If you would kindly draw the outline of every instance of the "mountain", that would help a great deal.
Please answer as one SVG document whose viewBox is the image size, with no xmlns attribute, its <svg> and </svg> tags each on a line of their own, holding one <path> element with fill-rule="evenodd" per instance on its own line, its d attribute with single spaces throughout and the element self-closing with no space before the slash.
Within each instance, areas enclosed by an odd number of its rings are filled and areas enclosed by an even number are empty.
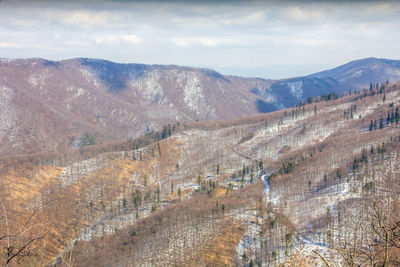
<svg viewBox="0 0 400 267">
<path fill-rule="evenodd" d="M 398 81 L 400 78 L 400 60 L 395 60 L 372 58 L 357 60 L 335 68 L 306 76 L 274 81 L 269 88 L 254 89 L 253 92 L 267 99 L 274 99 L 277 106 L 282 108 L 294 106 L 301 101 L 305 101 L 309 97 L 332 93 L 340 94 L 352 90 L 352 91 L 370 87 L 370 83 L 374 84 L 389 81 Z"/>
<path fill-rule="evenodd" d="M 398 80 L 400 73 L 400 61 L 396 60 L 372 58 L 367 58 L 354 61 L 333 69 L 324 71 L 310 75 L 308 77 L 324 79 L 325 78 L 332 78 L 349 88 L 353 87 L 358 88 L 363 86 L 367 87 L 371 82 L 374 83 L 382 82 L 386 80 L 392 81 Z"/>
<path fill-rule="evenodd" d="M 98 142 L 136 137 L 166 125 L 178 122 L 202 120 L 227 119 L 274 110 L 275 108 L 249 91 L 258 84 L 268 86 L 270 81 L 259 79 L 243 79 L 236 77 L 226 77 L 212 70 L 173 66 L 130 64 L 119 64 L 104 60 L 88 59 L 74 59 L 57 62 L 40 59 L 29 59 L 7 60 L 3 59 L 0 64 L 0 100 L 1 106 L 0 155 L 46 151 L 60 151 L 76 147 L 85 131 L 94 135 Z"/>
<path fill-rule="evenodd" d="M 275 81 L 256 78 L 245 78 L 224 75 L 209 69 L 159 65 L 122 64 L 96 59 L 80 58 L 60 61 L 52 61 L 41 59 L 32 59 L 0 60 L 0 110 L 0 155 L 34 153 L 46 151 L 54 152 L 74 149 L 80 146 L 86 132 L 99 143 L 134 138 L 161 128 L 165 125 L 189 121 L 224 120 L 273 111 L 294 106 L 311 97 L 334 92 L 338 94 L 351 90 L 369 87 L 369 83 L 400 80 L 399 62 L 385 59 L 366 59 L 352 62 L 337 68 L 308 76 Z"/>
<path fill-rule="evenodd" d="M 12 156 L 0 158 L 2 214 L 7 220 L 0 220 L 0 236 L 10 236 L 14 248 L 18 248 L 31 239 L 42 237 L 30 247 L 26 257 L 13 262 L 8 266 L 258 266 L 324 266 L 324 262 L 330 266 L 371 266 L 371 261 L 384 265 L 385 258 L 388 266 L 399 266 L 399 239 L 400 213 L 399 209 L 400 149 L 400 83 L 384 83 L 385 89 L 378 88 L 342 96 L 337 99 L 317 99 L 298 107 L 229 120 L 177 123 L 168 134 L 154 133 L 127 141 L 116 141 L 107 145 L 94 145 L 55 155 Z M 5 239 L 0 239 L 0 259 L 3 264 L 9 246 Z"/>
</svg>

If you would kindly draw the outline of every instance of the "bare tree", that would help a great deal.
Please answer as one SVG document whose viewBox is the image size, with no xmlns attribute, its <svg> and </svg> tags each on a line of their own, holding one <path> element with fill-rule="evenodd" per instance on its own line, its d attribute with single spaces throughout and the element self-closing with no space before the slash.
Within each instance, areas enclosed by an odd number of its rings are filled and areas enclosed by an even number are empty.
<svg viewBox="0 0 400 267">
<path fill-rule="evenodd" d="M 400 219 L 395 208 L 391 207 L 387 209 L 384 204 L 376 200 L 368 200 L 363 204 L 356 202 L 349 206 L 346 215 L 347 219 L 341 229 L 348 229 L 348 232 L 343 234 L 344 236 L 340 238 L 336 236 L 335 240 L 331 240 L 332 248 L 343 261 L 344 266 L 380 266 L 384 267 L 391 266 L 399 266 L 400 262 L 398 256 L 400 245 Z M 329 259 L 324 257 L 316 251 L 313 252 L 319 256 L 326 266 L 330 266 L 333 259 Z M 387 210 L 391 210 L 389 214 Z"/>
<path fill-rule="evenodd" d="M 24 221 L 19 227 L 16 219 L 15 222 L 8 213 L 3 199 L 0 199 L 3 219 L 0 226 L 0 236 L 1 260 L 3 265 L 7 266 L 15 261 L 19 264 L 23 258 L 28 257 L 37 256 L 37 247 L 34 246 L 38 241 L 44 239 L 47 233 L 50 222 L 44 223 L 37 222 L 37 218 L 39 217 L 40 209 L 38 208 L 30 208 L 30 214 L 23 219 Z"/>
<path fill-rule="evenodd" d="M 81 233 L 82 227 L 84 225 L 84 221 L 83 220 L 79 220 L 77 224 L 72 226 L 72 230 L 73 232 L 72 237 L 70 243 L 59 256 L 60 260 L 61 258 L 62 263 L 69 267 L 73 266 L 75 265 L 74 256 L 73 258 L 75 248 L 78 240 Z"/>
</svg>

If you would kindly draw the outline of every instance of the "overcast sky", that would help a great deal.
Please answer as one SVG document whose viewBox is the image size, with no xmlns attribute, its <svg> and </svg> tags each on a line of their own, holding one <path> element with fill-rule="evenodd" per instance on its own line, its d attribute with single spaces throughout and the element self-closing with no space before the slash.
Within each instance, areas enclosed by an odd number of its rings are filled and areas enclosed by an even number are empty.
<svg viewBox="0 0 400 267">
<path fill-rule="evenodd" d="M 309 74 L 322 68 L 334 67 L 355 59 L 370 57 L 400 58 L 400 3 L 385 1 L 362 1 L 347 3 L 343 1 L 201 1 L 113 1 L 109 0 L 47 1 L 0 0 L 0 57 L 15 58 L 38 57 L 55 60 L 79 57 L 103 58 L 118 62 L 128 62 L 152 64 L 172 64 L 192 66 L 208 66 L 224 72 L 229 72 L 237 74 L 263 76 L 269 78 L 276 78 Z"/>
</svg>

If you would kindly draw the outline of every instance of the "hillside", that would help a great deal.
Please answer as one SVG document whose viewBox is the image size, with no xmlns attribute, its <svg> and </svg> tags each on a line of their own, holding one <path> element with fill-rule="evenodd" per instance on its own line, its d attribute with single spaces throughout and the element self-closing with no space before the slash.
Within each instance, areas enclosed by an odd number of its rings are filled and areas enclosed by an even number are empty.
<svg viewBox="0 0 400 267">
<path fill-rule="evenodd" d="M 61 154 L 1 158 L 3 215 L 8 210 L 11 232 L 23 231 L 25 222 L 32 210 L 37 211 L 27 225 L 32 236 L 47 232 L 32 248 L 39 256 L 22 258 L 24 265 L 90 266 L 235 266 L 239 265 L 286 266 L 323 265 L 321 257 L 333 266 L 336 261 L 346 266 L 346 259 L 366 267 L 369 262 L 381 263 L 385 253 L 380 227 L 375 233 L 371 228 L 378 220 L 382 225 L 391 224 L 387 220 L 399 221 L 398 201 L 400 134 L 399 121 L 400 83 L 384 83 L 375 88 L 347 94 L 339 98 L 314 98 L 304 105 L 288 109 L 230 120 L 173 124 L 163 132 L 149 134 L 141 138 L 99 146 L 92 146 Z M 392 267 L 398 263 L 397 236 L 393 234 L 389 259 Z M 368 256 L 364 248 L 368 245 L 375 245 Z M 354 251 L 350 244 L 361 244 Z M 368 224 L 355 224 L 360 221 Z"/>
<path fill-rule="evenodd" d="M 395 60 L 372 58 L 356 60 L 335 68 L 306 76 L 274 81 L 270 88 L 258 89 L 254 89 L 253 92 L 267 99 L 275 99 L 275 103 L 279 103 L 281 108 L 287 108 L 295 105 L 311 96 L 315 96 L 333 93 L 341 94 L 350 90 L 356 90 L 370 87 L 370 83 L 374 84 L 388 81 L 398 81 L 400 77 L 400 61 Z"/>
<path fill-rule="evenodd" d="M 0 65 L 2 95 L 1 100 L 3 110 L 1 120 L 3 121 L 0 133 L 1 147 L 0 154 L 31 153 L 41 151 L 59 151 L 76 147 L 82 135 L 87 132 L 95 136 L 99 143 L 106 141 L 131 138 L 179 121 L 226 119 L 268 111 L 260 98 L 250 93 L 249 89 L 255 87 L 258 83 L 267 86 L 270 82 L 259 79 L 228 78 L 211 70 L 172 66 L 155 66 L 135 64 L 118 64 L 103 60 L 77 59 L 56 62 L 39 59 L 3 61 Z"/>
<path fill-rule="evenodd" d="M 104 60 L 79 58 L 56 62 L 40 59 L 19 59 L 13 60 L 1 59 L 0 64 L 0 115 L 0 155 L 9 155 L 67 151 L 75 149 L 83 144 L 82 140 L 86 132 L 95 139 L 97 143 L 102 144 L 112 141 L 135 138 L 169 124 L 197 121 L 226 120 L 278 110 L 294 106 L 310 97 L 325 94 L 345 92 L 369 86 L 370 82 L 396 81 L 400 79 L 399 62 L 381 59 L 366 59 L 350 63 L 332 70 L 304 77 L 276 81 L 253 78 L 245 78 L 223 75 L 212 70 L 175 66 L 132 64 L 119 64 Z"/>
</svg>

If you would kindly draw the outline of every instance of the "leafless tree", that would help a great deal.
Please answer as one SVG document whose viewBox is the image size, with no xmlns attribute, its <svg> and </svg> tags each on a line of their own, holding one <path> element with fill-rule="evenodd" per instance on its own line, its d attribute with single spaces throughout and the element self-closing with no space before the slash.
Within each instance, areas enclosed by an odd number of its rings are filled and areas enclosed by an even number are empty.
<svg viewBox="0 0 400 267">
<path fill-rule="evenodd" d="M 2 263 L 4 266 L 8 266 L 13 262 L 20 263 L 24 257 L 33 257 L 37 255 L 37 251 L 35 245 L 38 241 L 44 239 L 48 231 L 50 222 L 43 223 L 37 222 L 37 219 L 40 215 L 40 209 L 36 207 L 30 209 L 29 215 L 24 218 L 22 224 L 18 224 L 18 222 L 11 217 L 2 198 L 0 199 L 3 219 L 0 226 L 0 236 L 1 258 Z"/>
</svg>

